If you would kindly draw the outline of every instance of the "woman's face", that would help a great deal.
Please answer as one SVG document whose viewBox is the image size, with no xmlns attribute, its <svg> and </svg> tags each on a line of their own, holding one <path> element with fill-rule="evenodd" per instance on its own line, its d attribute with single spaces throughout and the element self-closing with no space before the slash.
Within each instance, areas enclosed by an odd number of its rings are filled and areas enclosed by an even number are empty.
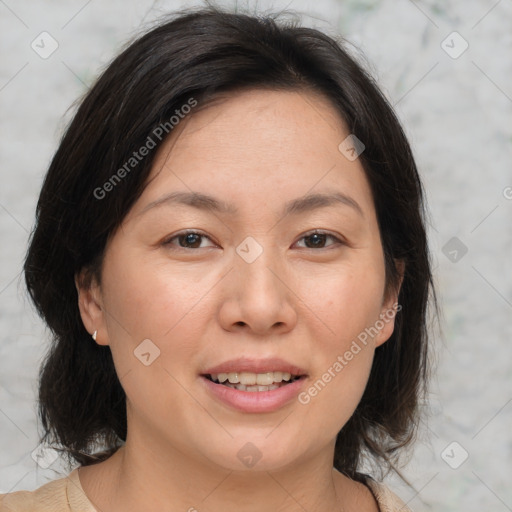
<svg viewBox="0 0 512 512">
<path fill-rule="evenodd" d="M 148 185 L 106 247 L 101 287 L 92 286 L 92 301 L 80 307 L 87 330 L 98 330 L 97 343 L 111 347 L 116 370 L 127 396 L 128 442 L 139 443 L 156 454 L 175 449 L 191 458 L 233 470 L 250 468 L 256 459 L 259 469 L 277 469 L 324 452 L 331 456 L 336 435 L 355 410 L 368 380 L 375 348 L 391 336 L 396 294 L 385 294 L 385 271 L 383 253 L 371 192 L 360 161 L 341 143 L 350 135 L 328 101 L 314 94 L 255 90 L 236 94 L 201 111 L 193 111 L 174 128 L 172 136 L 159 150 Z M 245 391 L 208 381 L 207 373 L 231 373 L 231 380 L 260 383 L 262 391 Z M 280 371 L 302 376 L 295 383 L 278 384 Z M 190 193 L 209 197 L 189 200 Z"/>
</svg>

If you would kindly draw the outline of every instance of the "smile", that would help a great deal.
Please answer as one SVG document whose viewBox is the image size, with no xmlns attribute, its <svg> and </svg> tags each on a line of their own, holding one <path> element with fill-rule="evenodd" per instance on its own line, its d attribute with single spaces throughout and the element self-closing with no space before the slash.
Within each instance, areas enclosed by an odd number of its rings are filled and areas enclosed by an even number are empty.
<svg viewBox="0 0 512 512">
<path fill-rule="evenodd" d="M 272 372 L 259 373 L 243 372 L 235 372 L 214 374 L 206 375 L 212 382 L 221 384 L 228 387 L 241 391 L 254 392 L 263 392 L 275 390 L 290 383 L 300 378 L 300 375 L 293 375 L 287 372 L 276 371 Z"/>
<path fill-rule="evenodd" d="M 208 396 L 223 405 L 244 413 L 268 413 L 276 411 L 293 402 L 297 402 L 297 397 L 305 386 L 306 375 L 298 376 L 284 373 L 280 382 L 275 382 L 279 377 L 278 372 L 268 372 L 272 377 L 272 383 L 267 385 L 261 384 L 255 384 L 231 383 L 227 377 L 222 383 L 218 381 L 218 375 L 213 374 L 201 375 L 200 379 Z M 243 372 L 237 377 L 247 382 L 257 380 L 259 375 L 268 375 L 266 374 L 252 374 Z M 212 380 L 214 375 L 217 380 Z M 267 376 L 268 381 L 271 377 Z"/>
</svg>

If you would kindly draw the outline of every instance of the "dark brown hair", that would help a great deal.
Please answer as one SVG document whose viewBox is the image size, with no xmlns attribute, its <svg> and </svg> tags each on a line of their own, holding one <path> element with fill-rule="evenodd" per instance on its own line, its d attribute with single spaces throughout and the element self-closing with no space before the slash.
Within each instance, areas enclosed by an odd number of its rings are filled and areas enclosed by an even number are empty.
<svg viewBox="0 0 512 512">
<path fill-rule="evenodd" d="M 348 54 L 342 37 L 336 39 L 314 29 L 298 26 L 296 22 L 277 21 L 275 15 L 253 16 L 210 7 L 177 12 L 125 48 L 104 71 L 84 97 L 51 162 L 37 203 L 36 220 L 24 266 L 26 283 L 33 303 L 52 331 L 52 343 L 39 373 L 39 413 L 44 431 L 41 441 L 62 450 L 69 461 L 87 465 L 104 460 L 125 442 L 127 430 L 125 394 L 117 376 L 109 347 L 96 345 L 84 327 L 79 312 L 75 276 L 85 269 L 101 283 L 101 265 L 106 243 L 144 189 L 157 151 L 152 151 L 118 182 L 105 200 L 96 191 L 112 178 L 149 136 L 193 96 L 201 107 L 222 93 L 254 88 L 319 92 L 332 103 L 350 131 L 367 146 L 359 157 L 371 186 L 385 257 L 387 286 L 396 286 L 399 277 L 395 261 L 402 260 L 405 266 L 398 302 L 403 308 L 397 316 L 393 336 L 376 350 L 369 380 L 357 409 L 337 436 L 333 466 L 355 480 L 365 478 L 358 472 L 365 455 L 379 467 L 394 468 L 399 450 L 412 442 L 419 420 L 419 402 L 424 395 L 428 378 L 427 349 L 427 308 L 433 287 L 426 236 L 422 187 L 408 141 L 392 109 L 370 75 Z M 100 445 L 106 450 L 95 453 Z"/>
</svg>

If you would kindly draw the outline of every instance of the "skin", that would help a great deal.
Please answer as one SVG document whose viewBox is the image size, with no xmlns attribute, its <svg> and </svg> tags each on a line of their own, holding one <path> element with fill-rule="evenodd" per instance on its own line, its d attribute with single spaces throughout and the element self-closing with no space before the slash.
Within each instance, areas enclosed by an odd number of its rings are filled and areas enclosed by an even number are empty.
<svg viewBox="0 0 512 512">
<path fill-rule="evenodd" d="M 359 158 L 350 162 L 337 147 L 350 133 L 328 100 L 314 93 L 253 90 L 230 95 L 213 105 L 194 112 L 173 129 L 172 135 L 159 150 L 147 187 L 107 245 L 102 271 L 102 283 L 79 289 L 79 307 L 85 327 L 91 332 L 97 330 L 97 344 L 110 346 L 118 376 L 127 396 L 128 434 L 125 446 L 107 461 L 79 469 L 80 480 L 88 498 L 101 510 L 118 511 L 162 510 L 254 512 L 263 510 L 324 512 L 335 510 L 379 510 L 370 490 L 333 469 L 332 462 L 336 436 L 356 408 L 368 380 L 375 349 L 393 334 L 392 319 L 307 405 L 295 400 L 272 413 L 241 413 L 219 402 L 205 391 L 199 376 L 204 369 L 236 357 L 280 357 L 307 370 L 306 389 L 321 377 L 361 333 L 397 302 L 397 290 L 386 289 L 384 259 L 371 191 Z M 190 206 L 167 204 L 142 212 L 148 204 L 173 191 L 197 191 L 231 203 L 240 211 L 235 215 L 201 211 Z M 280 213 L 285 202 L 315 192 L 341 191 L 359 204 L 361 212 L 343 203 L 283 217 Z M 160 349 L 160 356 L 146 367 L 133 354 L 143 339 L 149 339 Z M 250 235 L 264 248 L 261 256 L 248 264 L 235 250 Z M 254 443 L 263 457 L 251 469 L 243 466 L 236 454 L 247 442 Z M 170 237 L 189 228 L 206 235 L 188 241 Z M 330 234 L 315 245 L 308 235 L 315 228 Z"/>
</svg>

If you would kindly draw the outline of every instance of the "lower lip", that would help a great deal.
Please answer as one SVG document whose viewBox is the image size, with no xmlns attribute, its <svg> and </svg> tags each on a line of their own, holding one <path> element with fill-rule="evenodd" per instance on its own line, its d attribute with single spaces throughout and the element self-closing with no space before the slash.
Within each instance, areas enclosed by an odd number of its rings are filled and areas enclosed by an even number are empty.
<svg viewBox="0 0 512 512">
<path fill-rule="evenodd" d="M 297 396 L 304 385 L 305 377 L 296 380 L 271 391 L 260 391 L 250 392 L 238 390 L 221 384 L 217 384 L 205 377 L 201 376 L 201 379 L 212 394 L 222 402 L 238 410 L 249 413 L 257 413 L 272 412 L 282 407 L 291 401 Z"/>
</svg>

